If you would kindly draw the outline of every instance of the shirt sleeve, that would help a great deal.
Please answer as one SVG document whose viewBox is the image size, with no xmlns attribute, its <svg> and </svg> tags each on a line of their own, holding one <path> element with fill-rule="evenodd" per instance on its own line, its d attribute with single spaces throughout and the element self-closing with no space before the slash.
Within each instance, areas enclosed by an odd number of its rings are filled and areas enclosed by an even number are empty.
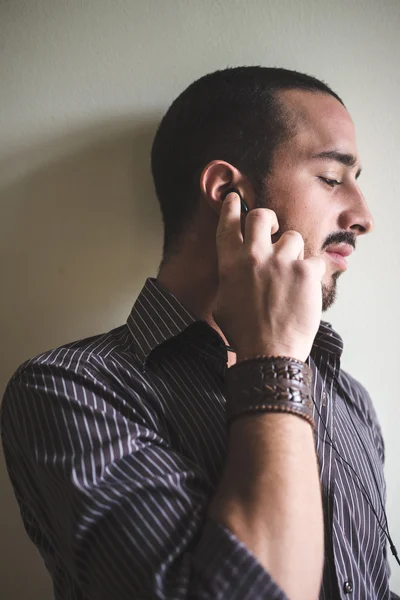
<svg viewBox="0 0 400 600">
<path fill-rule="evenodd" d="M 208 502 L 206 477 L 199 467 L 173 449 L 138 392 L 136 402 L 127 402 L 122 389 L 114 389 L 85 369 L 73 373 L 66 367 L 31 363 L 16 374 L 7 387 L 1 411 L 2 442 L 8 470 L 20 508 L 25 505 L 42 533 L 40 550 L 51 573 L 64 571 L 87 600 L 131 600 L 135 598 L 154 598 L 166 600 L 202 599 L 259 600 L 287 600 L 286 596 L 243 543 L 231 531 L 206 516 Z M 46 545 L 52 549 L 53 560 L 46 560 Z M 23 523 L 29 535 L 26 518 Z"/>
</svg>

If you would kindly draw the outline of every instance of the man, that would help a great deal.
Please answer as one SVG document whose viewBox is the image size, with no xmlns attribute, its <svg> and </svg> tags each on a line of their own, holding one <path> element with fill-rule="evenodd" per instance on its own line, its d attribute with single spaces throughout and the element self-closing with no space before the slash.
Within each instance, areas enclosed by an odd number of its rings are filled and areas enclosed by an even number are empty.
<svg viewBox="0 0 400 600">
<path fill-rule="evenodd" d="M 21 366 L 10 380 L 2 406 L 2 433 L 6 460 L 27 533 L 38 547 L 53 578 L 55 599 L 118 600 L 137 598 L 188 599 L 284 599 L 299 600 L 349 598 L 380 600 L 390 598 L 386 543 L 385 487 L 383 473 L 384 445 L 375 412 L 366 390 L 340 367 L 342 339 L 320 316 L 334 301 L 337 281 L 359 236 L 372 230 L 372 217 L 356 181 L 361 172 L 353 123 L 340 98 L 325 83 L 291 70 L 243 67 L 214 72 L 191 84 L 170 107 L 158 129 L 152 149 L 152 170 L 165 228 L 163 258 L 157 279 L 148 278 L 125 325 L 112 331 L 44 353 Z M 240 214 L 240 196 L 250 212 Z"/>
</svg>

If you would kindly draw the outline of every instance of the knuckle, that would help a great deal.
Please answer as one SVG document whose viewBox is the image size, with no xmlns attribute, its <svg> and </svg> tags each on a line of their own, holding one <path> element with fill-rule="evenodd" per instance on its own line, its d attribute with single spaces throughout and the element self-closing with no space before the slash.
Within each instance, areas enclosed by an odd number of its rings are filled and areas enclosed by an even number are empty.
<svg viewBox="0 0 400 600">
<path fill-rule="evenodd" d="M 263 213 L 262 210 L 264 209 L 256 208 L 247 213 L 246 220 L 251 220 L 249 221 L 256 220 L 257 220 L 263 217 Z"/>
<path fill-rule="evenodd" d="M 275 211 L 271 209 L 267 208 L 262 208 L 258 210 L 262 210 L 266 216 L 267 215 L 270 219 L 274 220 L 277 219 L 277 216 Z"/>
<path fill-rule="evenodd" d="M 292 230 L 287 230 L 283 235 L 283 236 L 290 237 L 297 241 L 302 242 L 304 241 L 302 236 L 298 231 Z"/>
<path fill-rule="evenodd" d="M 217 240 L 226 236 L 229 232 L 229 230 L 227 226 L 223 225 L 220 224 L 217 229 L 216 236 L 216 238 Z"/>
<path fill-rule="evenodd" d="M 262 263 L 262 256 L 260 252 L 255 248 L 254 247 L 248 250 L 250 251 L 246 254 L 246 258 L 245 258 L 247 265 L 251 266 L 252 268 L 256 269 L 260 267 Z"/>
<path fill-rule="evenodd" d="M 269 266 L 276 275 L 282 275 L 285 271 L 286 269 L 286 265 L 278 256 L 274 255 L 270 257 L 268 264 Z"/>
<path fill-rule="evenodd" d="M 257 219 L 265 219 L 269 221 L 273 221 L 277 220 L 277 218 L 276 214 L 273 210 L 265 208 L 259 208 L 261 207 L 253 209 L 249 212 L 246 218 Z"/>
<path fill-rule="evenodd" d="M 304 260 L 296 260 L 298 261 L 293 261 L 292 266 L 293 271 L 296 276 L 300 278 L 305 279 L 311 277 L 313 273 L 312 270 L 311 265 Z"/>
<path fill-rule="evenodd" d="M 219 274 L 219 279 L 222 280 L 226 280 L 230 277 L 231 271 L 231 263 L 226 261 L 221 261 L 223 262 L 220 262 L 218 270 Z"/>
</svg>

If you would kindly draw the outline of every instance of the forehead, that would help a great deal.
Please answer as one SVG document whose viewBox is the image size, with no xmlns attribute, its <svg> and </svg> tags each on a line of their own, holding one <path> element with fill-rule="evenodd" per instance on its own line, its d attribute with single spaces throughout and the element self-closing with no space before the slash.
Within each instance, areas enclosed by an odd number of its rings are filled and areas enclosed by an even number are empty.
<svg viewBox="0 0 400 600">
<path fill-rule="evenodd" d="M 299 90 L 288 90 L 280 93 L 280 97 L 289 112 L 290 118 L 294 125 L 294 134 L 287 142 L 288 148 L 298 156 L 305 158 L 319 152 L 331 150 L 352 154 L 358 158 L 354 124 L 346 108 L 335 98 L 328 94 L 311 92 Z"/>
</svg>

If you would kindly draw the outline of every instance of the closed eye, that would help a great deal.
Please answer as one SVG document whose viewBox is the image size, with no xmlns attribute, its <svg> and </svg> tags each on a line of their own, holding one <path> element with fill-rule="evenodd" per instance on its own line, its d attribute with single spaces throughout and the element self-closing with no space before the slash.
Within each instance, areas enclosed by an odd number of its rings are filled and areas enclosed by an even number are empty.
<svg viewBox="0 0 400 600">
<path fill-rule="evenodd" d="M 332 188 L 333 188 L 338 185 L 341 185 L 342 182 L 340 182 L 334 179 L 324 178 L 326 177 L 319 176 L 319 179 L 323 181 L 325 183 Z"/>
</svg>

